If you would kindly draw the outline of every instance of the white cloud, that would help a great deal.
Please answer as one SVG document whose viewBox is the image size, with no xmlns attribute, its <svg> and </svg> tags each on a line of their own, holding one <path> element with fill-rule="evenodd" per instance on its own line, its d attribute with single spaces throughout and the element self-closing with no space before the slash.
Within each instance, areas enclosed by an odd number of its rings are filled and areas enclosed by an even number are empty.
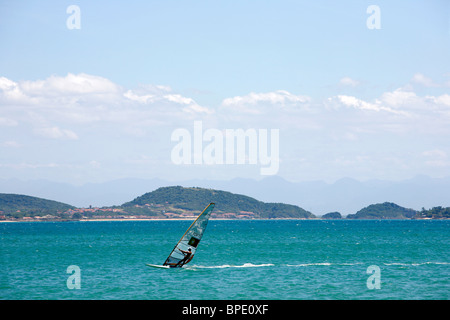
<svg viewBox="0 0 450 320">
<path fill-rule="evenodd" d="M 252 115 L 260 115 L 265 114 L 271 111 L 282 110 L 285 112 L 304 110 L 306 110 L 311 99 L 310 97 L 302 95 L 296 95 L 284 90 L 278 90 L 273 92 L 257 93 L 252 92 L 244 96 L 236 96 L 231 98 L 227 98 L 222 101 L 221 107 L 225 113 L 232 111 L 240 114 L 244 113 Z"/>
<path fill-rule="evenodd" d="M 383 93 L 380 99 L 382 102 L 392 107 L 397 108 L 404 106 L 408 107 L 407 105 L 411 106 L 412 104 L 416 104 L 420 101 L 416 94 L 414 92 L 410 91 L 405 91 L 404 89 L 400 88 L 390 92 Z"/>
<path fill-rule="evenodd" d="M 360 85 L 360 82 L 349 77 L 345 77 L 341 79 L 340 78 L 339 84 L 343 86 L 345 86 L 356 87 Z"/>
<path fill-rule="evenodd" d="M 128 91 L 124 93 L 124 97 L 125 97 L 133 101 L 134 101 L 145 104 L 148 103 L 152 103 L 156 100 L 156 96 L 153 94 L 149 94 L 139 95 L 131 90 L 128 90 Z"/>
<path fill-rule="evenodd" d="M 59 127 L 50 127 L 48 128 L 44 128 L 36 129 L 36 133 L 44 137 L 52 139 L 77 140 L 78 140 L 78 136 L 73 131 L 64 129 L 60 129 Z"/>
<path fill-rule="evenodd" d="M 280 161 L 284 162 L 279 172 L 299 175 L 294 159 L 307 158 L 318 168 L 326 165 L 323 159 L 337 159 L 333 165 L 338 169 L 352 170 L 352 163 L 368 168 L 360 154 L 378 160 L 398 149 L 397 158 L 403 161 L 402 154 L 416 154 L 423 167 L 439 171 L 449 162 L 448 149 L 436 143 L 436 149 L 447 153 L 422 153 L 415 151 L 430 149 L 422 143 L 440 137 L 435 141 L 443 141 L 450 135 L 450 96 L 447 92 L 439 95 L 424 95 L 415 90 L 413 85 L 385 92 L 369 99 L 360 96 L 340 94 L 321 100 L 283 90 L 246 94 L 225 98 L 216 106 L 203 106 L 192 98 L 173 91 L 168 85 L 140 85 L 134 88 L 124 88 L 105 78 L 84 74 L 69 74 L 63 77 L 53 76 L 43 80 L 15 82 L 4 77 L 0 77 L 0 146 L 7 163 L 23 164 L 23 168 L 38 170 L 52 167 L 33 164 L 36 159 L 42 163 L 52 163 L 63 152 L 69 153 L 74 173 L 82 176 L 82 168 L 98 172 L 105 172 L 105 176 L 122 168 L 127 172 L 147 172 L 150 163 L 156 172 L 172 172 L 173 168 L 168 163 L 170 156 L 170 132 L 179 126 L 191 130 L 194 120 L 204 120 L 205 128 L 215 128 L 221 130 L 243 128 L 280 129 Z M 36 152 L 42 139 L 52 139 L 55 150 L 48 152 L 48 156 Z M 352 86 L 357 83 L 343 77 L 341 85 Z M 13 149 L 19 145 L 16 141 L 27 144 L 27 148 Z M 394 163 L 393 167 L 407 170 Z M 370 165 L 378 166 L 375 160 Z M 62 172 L 66 167 L 58 166 Z M 226 176 L 228 168 L 223 168 Z M 301 156 L 294 157 L 295 152 Z"/>
<path fill-rule="evenodd" d="M 44 80 L 30 81 L 25 81 L 19 84 L 24 93 L 28 95 L 46 96 L 63 95 L 61 94 L 70 95 L 102 94 L 120 93 L 122 88 L 104 77 L 90 75 L 82 73 L 76 75 L 68 72 L 68 75 L 64 77 L 53 75 Z"/>
<path fill-rule="evenodd" d="M 390 105 L 390 103 L 385 103 L 384 99 L 380 100 L 376 100 L 373 103 L 364 101 L 353 96 L 341 95 L 336 96 L 338 97 L 333 98 L 329 98 L 328 101 L 332 102 L 336 100 L 343 106 L 361 110 L 366 110 L 370 111 L 379 112 L 383 111 L 395 114 L 401 114 L 405 115 L 408 114 L 404 111 L 399 111 L 385 105 Z M 335 107 L 336 108 L 336 104 L 333 104 Z M 338 103 L 337 107 L 339 107 Z"/>
<path fill-rule="evenodd" d="M 31 99 L 25 95 L 22 91 L 18 83 L 4 77 L 0 77 L 0 102 L 14 103 L 21 102 L 27 102 Z"/>
<path fill-rule="evenodd" d="M 51 76 L 43 80 L 15 82 L 4 77 L 0 77 L 0 126 L 17 126 L 19 122 L 28 125 L 34 133 L 41 137 L 56 139 L 77 140 L 78 136 L 75 132 L 64 128 L 78 126 L 82 129 L 90 128 L 91 132 L 114 133 L 118 131 L 136 136 L 136 132 L 145 133 L 150 126 L 166 124 L 169 118 L 171 123 L 184 122 L 195 117 L 212 114 L 212 109 L 200 105 L 193 99 L 174 92 L 169 86 L 161 85 L 141 85 L 134 89 L 125 89 L 106 78 L 85 74 L 69 74 L 65 76 Z"/>
<path fill-rule="evenodd" d="M 284 105 L 290 103 L 305 103 L 311 100 L 308 96 L 294 95 L 284 90 L 277 90 L 279 91 L 264 93 L 256 93 L 252 92 L 245 96 L 237 96 L 232 98 L 228 98 L 223 100 L 222 105 L 226 106 L 241 105 L 250 104 L 254 105 L 260 103 L 268 103 L 273 104 Z"/>
<path fill-rule="evenodd" d="M 450 107 L 450 95 L 448 94 L 443 94 L 443 95 L 436 97 L 427 97 L 436 103 L 442 105 Z"/>
<path fill-rule="evenodd" d="M 414 83 L 422 85 L 426 87 L 437 87 L 438 85 L 434 83 L 432 79 L 420 73 L 416 73 L 411 80 Z"/>
<path fill-rule="evenodd" d="M 379 106 L 375 104 L 366 102 L 362 100 L 352 96 L 340 95 L 338 95 L 337 98 L 344 106 L 351 107 L 357 109 L 368 110 L 379 111 L 381 110 Z"/>
<path fill-rule="evenodd" d="M 411 80 L 412 83 L 420 85 L 427 88 L 450 88 L 450 81 L 447 81 L 443 83 L 438 83 L 436 82 L 432 79 L 426 76 L 421 73 L 416 73 Z M 444 74 L 445 77 L 448 74 Z"/>
</svg>

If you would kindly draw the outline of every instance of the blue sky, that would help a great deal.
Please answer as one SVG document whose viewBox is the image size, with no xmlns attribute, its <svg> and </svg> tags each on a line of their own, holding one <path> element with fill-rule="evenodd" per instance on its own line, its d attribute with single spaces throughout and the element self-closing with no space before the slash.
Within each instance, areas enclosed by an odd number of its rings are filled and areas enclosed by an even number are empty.
<svg viewBox="0 0 450 320">
<path fill-rule="evenodd" d="M 132 87 L 142 83 L 152 83 L 169 85 L 180 92 L 196 93 L 200 102 L 216 104 L 228 96 L 242 95 L 252 91 L 261 92 L 282 89 L 292 92 L 307 92 L 316 96 L 328 91 L 334 93 L 330 87 L 346 76 L 380 87 L 365 93 L 369 97 L 374 97 L 388 86 L 401 86 L 417 72 L 425 73 L 431 78 L 439 80 L 448 65 L 450 7 L 447 1 L 378 1 L 381 12 L 382 30 L 369 30 L 366 26 L 368 1 L 137 1 L 71 1 L 2 1 L 0 33 L 2 38 L 1 69 L 4 76 L 17 80 L 43 79 L 52 74 L 87 73 L 105 77 L 119 84 Z M 68 16 L 66 9 L 71 3 L 80 6 L 82 26 L 80 30 L 68 30 L 65 23 Z"/>
<path fill-rule="evenodd" d="M 77 183 L 108 180 L 128 176 L 137 177 L 225 179 L 235 177 L 259 178 L 259 169 L 248 166 L 175 166 L 170 160 L 170 133 L 179 126 L 191 130 L 195 120 L 202 120 L 213 128 L 273 128 L 280 129 L 280 176 L 293 180 L 334 180 L 348 176 L 358 179 L 405 179 L 421 173 L 437 177 L 446 176 L 450 168 L 449 130 L 450 116 L 450 3 L 446 1 L 347 1 L 4 1 L 0 2 L 0 100 L 0 172 L 4 178 L 39 178 Z M 66 8 L 74 4 L 81 9 L 81 30 L 68 30 Z M 369 30 L 365 24 L 370 15 L 366 11 L 370 4 L 380 7 L 381 29 Z M 88 87 L 76 87 L 80 82 L 89 83 Z"/>
</svg>

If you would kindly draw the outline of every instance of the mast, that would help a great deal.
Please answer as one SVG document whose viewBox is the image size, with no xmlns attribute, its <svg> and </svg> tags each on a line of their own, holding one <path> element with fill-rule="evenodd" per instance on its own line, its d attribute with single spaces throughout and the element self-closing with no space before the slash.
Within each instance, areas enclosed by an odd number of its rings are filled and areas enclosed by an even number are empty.
<svg viewBox="0 0 450 320">
<path fill-rule="evenodd" d="M 192 259 L 196 251 L 198 245 L 202 237 L 205 230 L 212 211 L 213 211 L 215 204 L 211 202 L 203 211 L 194 221 L 181 238 L 176 245 L 166 260 L 163 265 L 167 265 L 171 267 L 181 267 Z M 186 260 L 185 258 L 190 250 L 190 255 Z"/>
</svg>

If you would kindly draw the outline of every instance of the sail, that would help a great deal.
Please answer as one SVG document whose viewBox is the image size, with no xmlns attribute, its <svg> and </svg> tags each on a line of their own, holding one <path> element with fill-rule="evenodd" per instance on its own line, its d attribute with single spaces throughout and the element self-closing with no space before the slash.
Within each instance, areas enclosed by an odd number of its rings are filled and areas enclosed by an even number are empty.
<svg viewBox="0 0 450 320">
<path fill-rule="evenodd" d="M 205 230 L 212 211 L 213 211 L 215 204 L 211 202 L 204 210 L 196 219 L 187 230 L 183 236 L 179 241 L 169 256 L 166 260 L 163 265 L 173 267 L 181 267 L 192 259 L 196 251 L 198 245 L 202 237 Z"/>
</svg>

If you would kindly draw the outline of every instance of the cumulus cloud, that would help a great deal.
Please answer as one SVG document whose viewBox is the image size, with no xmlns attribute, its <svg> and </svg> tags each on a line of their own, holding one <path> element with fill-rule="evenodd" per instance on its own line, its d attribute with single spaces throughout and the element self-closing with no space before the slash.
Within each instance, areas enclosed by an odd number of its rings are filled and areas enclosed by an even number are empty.
<svg viewBox="0 0 450 320">
<path fill-rule="evenodd" d="M 250 104 L 254 105 L 260 103 L 266 103 L 284 105 L 290 103 L 303 103 L 307 102 L 311 99 L 306 96 L 292 94 L 287 91 L 283 90 L 277 90 L 277 91 L 265 93 L 256 93 L 252 92 L 247 95 L 243 96 L 238 96 L 231 98 L 224 99 L 222 103 L 224 106 L 239 105 Z"/>
<path fill-rule="evenodd" d="M 169 86 L 161 85 L 141 85 L 136 88 L 126 89 L 103 77 L 83 73 L 77 74 L 70 73 L 65 76 L 54 75 L 42 80 L 14 81 L 4 77 L 0 77 L 0 126 L 16 126 L 20 123 L 26 123 L 37 136 L 55 139 L 76 140 L 79 136 L 73 131 L 62 128 L 78 126 L 84 127 L 96 123 L 98 132 L 123 130 L 124 133 L 137 132 L 145 132 L 146 126 L 165 123 L 169 119 L 173 122 L 186 120 L 194 117 L 213 113 L 212 109 L 200 105 L 193 99 L 174 92 Z"/>
<path fill-rule="evenodd" d="M 293 111 L 301 109 L 306 109 L 311 99 L 310 97 L 303 95 L 296 95 L 284 90 L 277 90 L 277 91 L 262 93 L 256 93 L 252 92 L 243 96 L 236 96 L 231 98 L 227 98 L 222 101 L 221 107 L 225 110 L 232 110 L 239 113 L 244 113 L 256 115 L 266 113 L 269 111 L 279 110 L 288 111 Z"/>
<path fill-rule="evenodd" d="M 432 96 L 426 97 L 428 98 L 435 103 L 439 105 L 441 105 L 445 106 L 450 107 L 450 95 L 448 94 L 443 94 L 443 95 L 436 97 Z M 448 108 L 447 111 L 450 111 Z"/>
<path fill-rule="evenodd" d="M 370 101 L 347 95 L 339 95 L 326 99 L 326 106 L 331 109 L 348 108 L 365 111 L 382 112 L 389 113 L 393 115 L 416 118 L 424 116 L 437 118 L 443 115 L 447 116 L 450 115 L 450 95 L 446 94 L 435 96 L 428 95 L 420 96 L 410 89 L 400 88 L 391 91 L 385 92 L 378 97 Z"/>
<path fill-rule="evenodd" d="M 69 73 L 64 77 L 53 75 L 44 80 L 26 81 L 19 84 L 25 94 L 30 95 L 44 96 L 47 95 L 62 95 L 60 94 L 73 95 L 100 94 L 106 94 L 117 93 L 121 91 L 120 87 L 104 77 L 89 75 L 84 73 L 76 74 Z"/>
<path fill-rule="evenodd" d="M 292 165 L 291 173 L 295 174 L 300 157 L 304 166 L 323 166 L 323 159 L 359 159 L 354 155 L 362 155 L 374 164 L 380 159 L 372 149 L 382 150 L 391 144 L 393 150 L 400 150 L 396 156 L 400 159 L 405 147 L 402 138 L 410 141 L 411 149 L 403 154 L 416 152 L 423 165 L 438 170 L 449 163 L 450 149 L 437 144 L 432 147 L 422 144 L 417 152 L 412 136 L 423 135 L 429 142 L 438 136 L 442 142 L 450 133 L 450 95 L 446 93 L 436 94 L 439 88 L 433 88 L 434 95 L 422 95 L 411 85 L 387 91 L 371 98 L 354 95 L 342 94 L 318 99 L 296 92 L 277 90 L 265 92 L 252 92 L 236 96 L 226 97 L 215 106 L 205 106 L 165 85 L 145 84 L 132 88 L 123 87 L 106 78 L 85 74 L 69 74 L 65 76 L 51 76 L 43 80 L 14 81 L 0 76 L 0 127 L 2 138 L 0 145 L 4 154 L 9 153 L 8 163 L 33 163 L 41 140 L 51 138 L 52 144 L 78 158 L 70 157 L 72 162 L 80 164 L 79 169 L 114 171 L 120 167 L 130 165 L 143 167 L 142 172 L 147 172 L 150 163 L 159 171 L 174 169 L 166 162 L 170 155 L 170 134 L 172 130 L 181 127 L 191 130 L 194 120 L 203 120 L 206 127 L 220 129 L 280 129 L 280 160 L 285 165 Z M 47 156 L 39 154 L 41 163 L 51 163 L 60 150 L 55 150 Z M 431 86 L 434 82 L 430 79 L 417 75 L 414 83 Z M 12 151 L 29 152 L 30 161 L 15 157 Z M 353 79 L 347 77 L 340 80 L 342 86 L 357 86 Z M 343 167 L 345 161 L 336 161 L 330 165 Z M 118 165 L 118 150 L 127 157 L 121 155 L 122 163 Z M 133 163 L 126 159 L 140 159 Z M 25 166 L 16 168 L 35 168 Z"/>
<path fill-rule="evenodd" d="M 179 117 L 213 114 L 213 111 L 207 107 L 199 105 L 194 99 L 180 95 L 181 94 L 172 93 L 170 87 L 164 86 L 156 86 L 148 88 L 142 87 L 137 90 L 128 90 L 124 93 L 124 97 L 130 101 L 135 102 L 139 104 L 151 106 L 153 114 L 154 115 L 158 114 L 167 116 L 168 115 Z"/>
<path fill-rule="evenodd" d="M 328 100 L 334 108 L 338 108 L 342 106 L 362 110 L 372 111 L 376 112 L 380 112 L 384 111 L 390 113 L 407 115 L 407 111 L 401 111 L 394 109 L 390 103 L 386 103 L 386 101 L 382 100 L 378 100 L 378 99 L 373 102 L 368 102 L 357 98 L 353 96 L 339 95 L 333 98 L 329 98 Z M 337 103 L 332 103 L 334 102 L 339 102 Z"/>
<path fill-rule="evenodd" d="M 21 102 L 29 102 L 31 99 L 31 97 L 27 97 L 22 91 L 18 83 L 4 77 L 0 77 L 0 102 L 6 103 L 13 104 Z"/>
</svg>

